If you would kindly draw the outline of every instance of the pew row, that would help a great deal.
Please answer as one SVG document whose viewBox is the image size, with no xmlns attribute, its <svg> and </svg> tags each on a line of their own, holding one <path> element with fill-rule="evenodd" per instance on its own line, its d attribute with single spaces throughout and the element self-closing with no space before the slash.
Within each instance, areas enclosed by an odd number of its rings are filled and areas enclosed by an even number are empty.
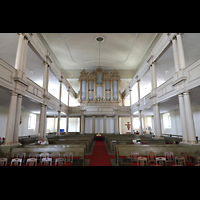
<svg viewBox="0 0 200 200">
<path fill-rule="evenodd" d="M 11 148 L 11 151 L 9 151 L 15 153 L 23 152 L 27 154 L 25 155 L 29 155 L 31 152 L 44 153 L 46 152 L 51 153 L 56 152 L 60 152 L 61 154 L 67 152 L 72 152 L 74 157 L 80 157 L 77 160 L 77 162 L 79 162 L 79 160 L 84 167 L 85 159 L 85 146 L 83 145 L 49 145 L 40 145 L 42 146 L 32 147 L 17 147 Z"/>
<path fill-rule="evenodd" d="M 181 152 L 188 152 L 190 156 L 194 157 L 194 163 L 195 161 L 197 156 L 196 152 L 199 152 L 200 150 L 200 146 L 199 144 L 195 145 L 185 144 L 166 144 L 158 145 L 160 144 L 154 145 L 156 144 L 153 144 L 149 145 L 115 145 L 115 148 L 116 162 L 118 166 L 120 158 L 127 158 L 126 161 L 127 163 L 130 162 L 130 158 L 131 152 L 138 152 L 141 156 L 143 155 L 147 155 L 147 152 L 155 152 L 157 156 L 164 156 L 164 152 L 173 152 L 176 156 L 180 155 Z"/>
<path fill-rule="evenodd" d="M 118 136 L 106 137 L 106 142 L 109 147 L 109 150 L 112 152 L 116 151 L 115 150 L 115 145 L 119 144 L 124 145 L 129 144 L 133 144 L 134 146 L 133 140 L 135 140 L 135 142 L 140 142 L 142 144 L 165 144 L 165 139 L 163 138 L 154 138 L 146 136 L 128 135 L 129 136 L 124 135 L 122 136 Z"/>
<path fill-rule="evenodd" d="M 51 145 L 55 144 L 54 145 L 58 144 L 59 145 L 63 144 L 61 145 L 76 145 L 76 144 L 80 145 L 84 145 L 85 147 L 85 151 L 88 152 L 89 152 L 90 148 L 90 141 L 88 140 L 83 140 L 69 139 L 71 140 L 67 139 L 48 139 L 49 144 Z"/>
<path fill-rule="evenodd" d="M 61 135 L 63 136 L 59 136 L 49 137 L 47 136 L 49 143 L 50 144 L 85 144 L 86 146 L 86 152 L 89 152 L 92 142 L 94 138 L 94 135 Z"/>
</svg>

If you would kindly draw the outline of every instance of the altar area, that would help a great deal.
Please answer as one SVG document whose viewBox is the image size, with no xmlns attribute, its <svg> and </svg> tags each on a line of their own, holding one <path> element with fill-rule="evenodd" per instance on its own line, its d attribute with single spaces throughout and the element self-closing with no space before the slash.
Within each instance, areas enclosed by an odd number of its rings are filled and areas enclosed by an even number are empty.
<svg viewBox="0 0 200 200">
<path fill-rule="evenodd" d="M 96 141 L 104 141 L 105 140 L 105 136 L 101 135 L 101 133 L 97 133 L 94 138 Z"/>
</svg>

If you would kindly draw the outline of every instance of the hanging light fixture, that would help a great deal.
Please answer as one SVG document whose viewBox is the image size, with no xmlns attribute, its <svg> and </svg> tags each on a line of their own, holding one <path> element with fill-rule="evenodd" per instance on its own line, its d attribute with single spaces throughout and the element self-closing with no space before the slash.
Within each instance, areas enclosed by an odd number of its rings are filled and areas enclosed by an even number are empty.
<svg viewBox="0 0 200 200">
<path fill-rule="evenodd" d="M 105 38 L 102 36 L 98 36 L 94 39 L 98 42 L 99 42 L 99 68 L 100 66 L 100 43 L 103 42 L 104 42 Z"/>
<path fill-rule="evenodd" d="M 103 100 L 103 90 L 102 86 L 97 86 L 97 101 L 99 101 Z M 100 58 L 101 60 L 100 53 L 100 43 L 104 41 L 106 39 L 102 36 L 98 36 L 94 39 L 99 43 L 99 69 L 100 67 Z M 101 80 L 98 84 L 102 84 L 102 82 L 101 81 L 103 80 L 101 76 Z M 98 73 L 97 75 L 97 82 L 98 80 Z M 101 96 L 101 92 L 102 90 L 102 94 Z"/>
</svg>

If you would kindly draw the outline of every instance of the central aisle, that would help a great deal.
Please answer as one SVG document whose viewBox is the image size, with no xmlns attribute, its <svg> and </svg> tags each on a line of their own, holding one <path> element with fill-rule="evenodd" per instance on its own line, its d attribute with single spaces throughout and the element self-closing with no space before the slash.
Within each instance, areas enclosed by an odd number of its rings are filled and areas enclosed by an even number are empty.
<svg viewBox="0 0 200 200">
<path fill-rule="evenodd" d="M 112 166 L 110 159 L 114 159 L 114 155 L 108 155 L 106 147 L 104 141 L 96 141 L 95 144 L 93 151 L 91 156 L 87 156 L 91 158 L 89 165 L 90 166 Z"/>
</svg>

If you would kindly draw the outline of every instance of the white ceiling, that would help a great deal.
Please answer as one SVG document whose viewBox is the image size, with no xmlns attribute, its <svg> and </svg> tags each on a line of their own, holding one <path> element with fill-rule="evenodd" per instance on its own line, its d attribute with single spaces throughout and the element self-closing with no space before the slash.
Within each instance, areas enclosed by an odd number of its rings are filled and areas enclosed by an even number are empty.
<svg viewBox="0 0 200 200">
<path fill-rule="evenodd" d="M 112 71 L 113 69 L 117 69 L 121 78 L 122 78 L 120 86 L 121 93 L 125 89 L 135 74 L 140 63 L 145 57 L 147 52 L 151 49 L 155 42 L 162 34 L 152 33 L 42 33 L 39 37 L 44 39 L 47 47 L 50 48 L 56 59 L 57 63 L 62 71 L 64 75 L 69 81 L 76 92 L 78 92 L 79 88 L 77 81 L 81 71 L 85 69 L 89 72 L 95 70 L 99 65 L 99 57 L 100 59 L 100 65 L 104 70 L 108 71 Z M 94 39 L 98 36 L 103 36 L 105 40 L 100 43 Z M 100 58 L 99 55 L 99 48 L 100 50 Z"/>
</svg>

